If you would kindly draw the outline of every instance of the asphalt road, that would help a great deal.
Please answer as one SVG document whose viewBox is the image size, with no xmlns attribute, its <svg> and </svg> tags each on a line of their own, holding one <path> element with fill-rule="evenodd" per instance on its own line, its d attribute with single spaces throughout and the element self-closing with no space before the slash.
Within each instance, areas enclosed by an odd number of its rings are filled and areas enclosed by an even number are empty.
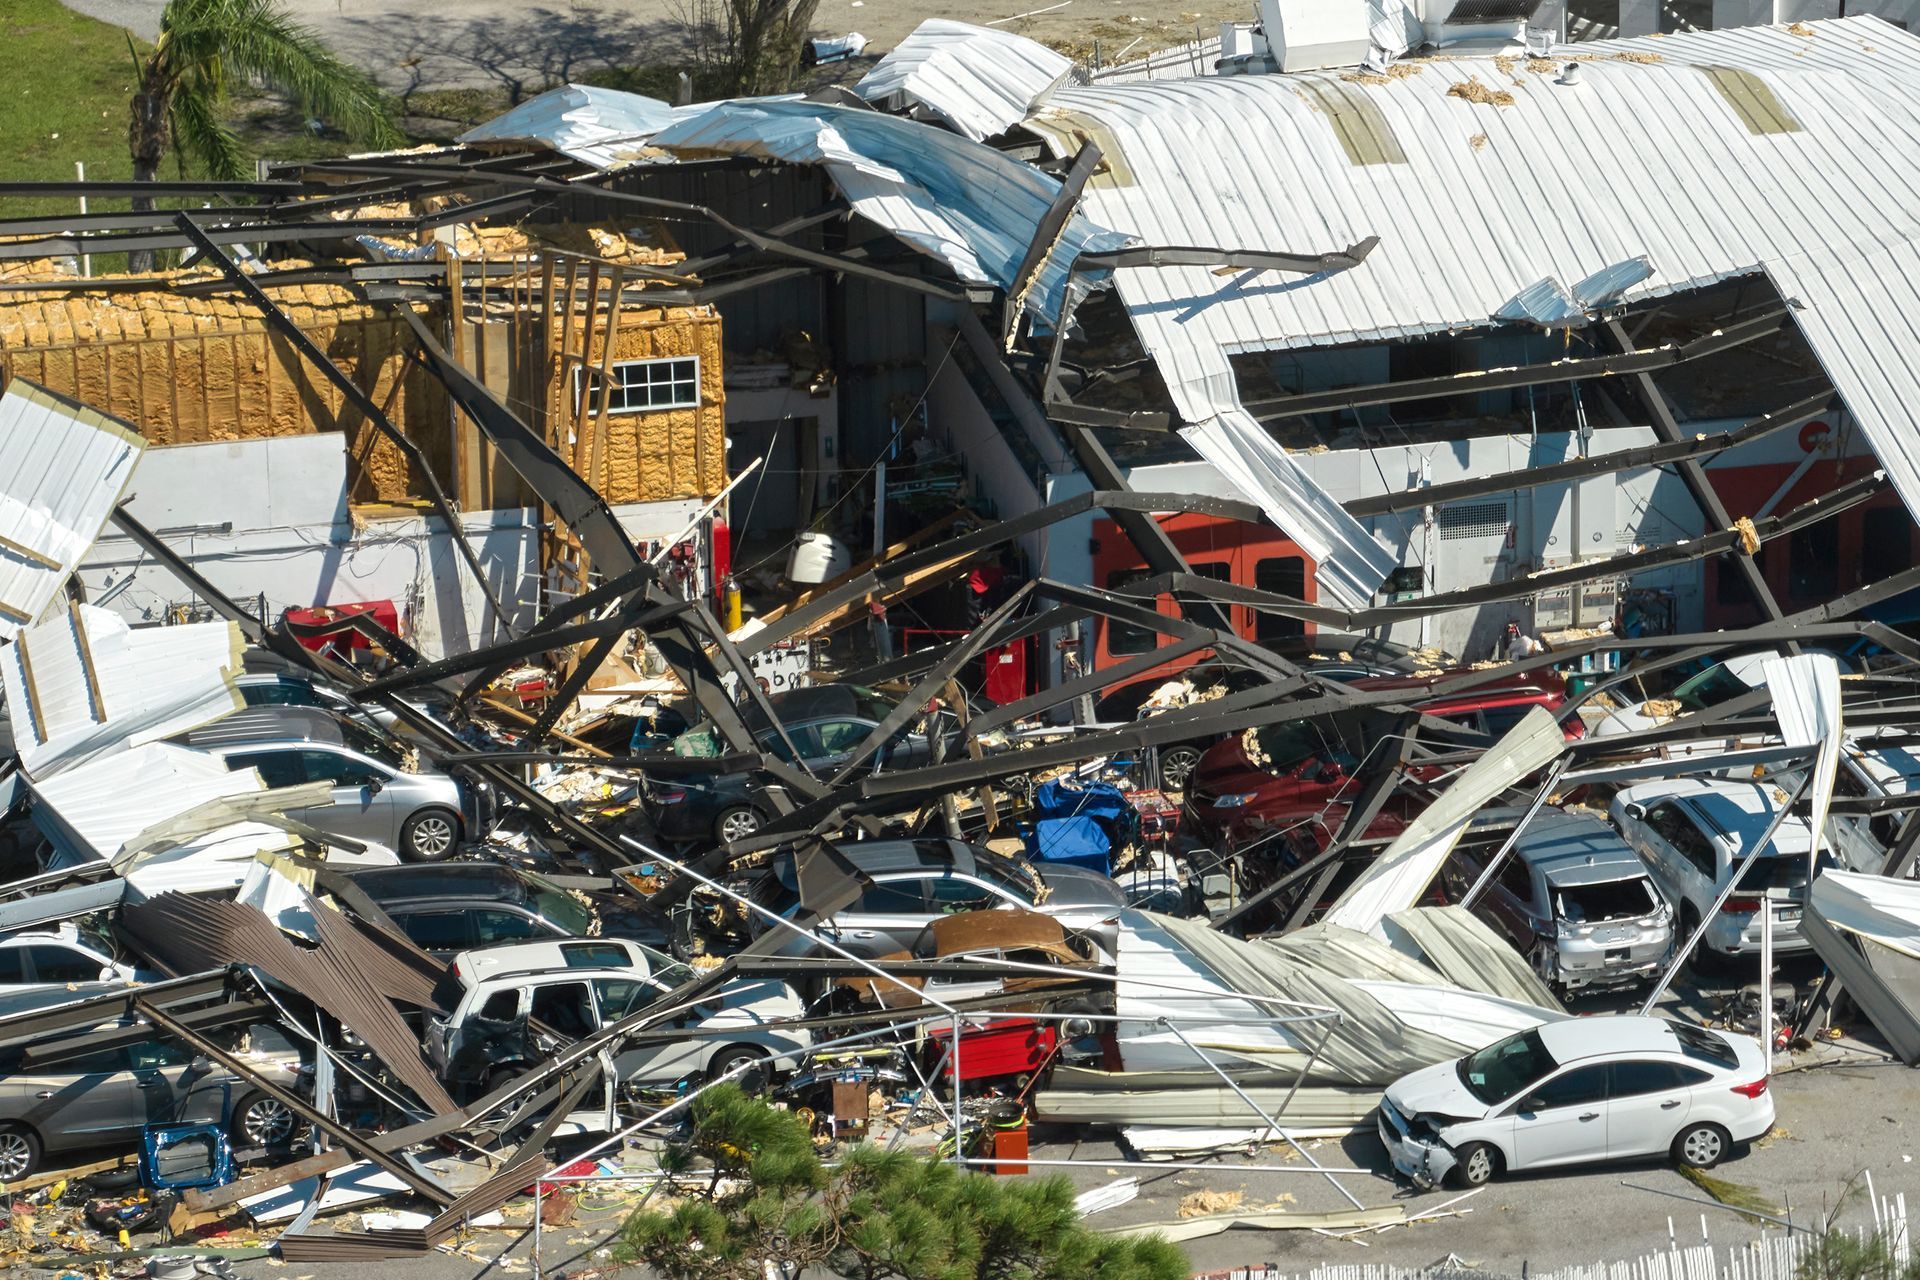
<svg viewBox="0 0 1920 1280">
<path fill-rule="evenodd" d="M 726 7 L 717 0 L 624 0 L 536 5 L 508 0 L 284 0 L 283 7 L 315 30 L 341 55 L 366 68 L 392 91 L 493 86 L 523 95 L 606 66 L 680 61 L 687 43 L 687 16 L 705 10 L 722 16 Z M 812 28 L 816 36 L 835 36 L 857 31 L 869 37 L 868 65 L 928 18 L 941 17 L 983 24 L 1045 8 L 1051 11 L 1005 23 L 1004 28 L 1036 39 L 1066 42 L 1090 54 L 1096 38 L 1108 60 L 1135 56 L 1201 34 L 1213 35 L 1222 19 L 1252 20 L 1253 0 L 1189 0 L 1176 6 L 1143 0 L 951 0 L 822 0 Z M 166 0 L 64 0 L 74 9 L 153 39 Z"/>
</svg>

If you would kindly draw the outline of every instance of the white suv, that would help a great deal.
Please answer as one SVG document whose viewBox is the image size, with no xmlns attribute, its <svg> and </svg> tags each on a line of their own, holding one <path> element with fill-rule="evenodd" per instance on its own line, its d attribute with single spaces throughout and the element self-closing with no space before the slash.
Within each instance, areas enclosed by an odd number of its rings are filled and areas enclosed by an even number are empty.
<svg viewBox="0 0 1920 1280">
<path fill-rule="evenodd" d="M 1787 794 L 1771 783 L 1683 779 L 1646 783 L 1621 790 L 1612 801 L 1609 816 L 1627 843 L 1643 856 L 1657 886 L 1679 914 L 1677 937 L 1690 938 L 1739 860 L 1756 844 Z M 1789 812 L 1767 846 L 1741 874 L 1740 881 L 1710 923 L 1702 944 L 1725 957 L 1754 954 L 1761 949 L 1761 909 L 1772 912 L 1776 951 L 1800 951 L 1810 947 L 1799 928 L 1808 889 L 1809 824 L 1805 817 Z M 1834 865 L 1831 856 L 1823 850 L 1822 866 Z"/>
<path fill-rule="evenodd" d="M 559 1047 L 592 1034 L 660 1000 L 671 1003 L 675 990 L 696 976 L 689 967 L 637 942 L 605 938 L 532 942 L 464 952 L 454 958 L 440 998 L 449 1015 L 428 1017 L 424 1048 L 443 1078 L 489 1088 L 535 1068 Z M 781 1054 L 802 1053 L 812 1045 L 806 1029 L 781 1026 L 805 1012 L 792 988 L 773 979 L 731 983 L 647 1034 L 676 1031 L 691 1033 L 671 1042 L 629 1046 L 617 1055 L 614 1066 L 622 1084 L 667 1088 L 696 1074 L 711 1077 Z"/>
</svg>

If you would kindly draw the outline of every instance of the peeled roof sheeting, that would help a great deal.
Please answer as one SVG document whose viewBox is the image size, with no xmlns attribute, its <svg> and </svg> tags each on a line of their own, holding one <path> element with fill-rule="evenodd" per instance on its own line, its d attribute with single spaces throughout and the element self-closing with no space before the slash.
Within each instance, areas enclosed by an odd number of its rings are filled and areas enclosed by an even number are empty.
<svg viewBox="0 0 1920 1280">
<path fill-rule="evenodd" d="M 938 18 L 924 21 L 853 87 L 867 101 L 892 108 L 920 106 L 963 135 L 976 140 L 997 136 L 1025 117 L 1035 102 L 1072 73 L 1072 60 L 1030 39 L 1002 30 Z"/>
<path fill-rule="evenodd" d="M 1451 984 L 1506 999 L 1553 1009 L 1560 1001 L 1514 949 L 1469 911 L 1458 906 L 1414 907 L 1386 917 L 1385 931 L 1391 944 L 1419 955 Z"/>
<path fill-rule="evenodd" d="M 36 780 L 106 752 L 164 739 L 239 709 L 243 703 L 231 679 L 239 669 L 243 643 L 238 627 L 226 622 L 134 629 L 110 610 L 78 605 L 16 636 L 0 665 L 17 752 L 24 772 Z"/>
<path fill-rule="evenodd" d="M 1117 270 L 1117 290 L 1186 420 L 1199 423 L 1235 407 L 1230 353 L 1397 339 L 1484 325 L 1522 290 L 1546 277 L 1577 282 L 1644 254 L 1653 273 L 1622 296 L 1633 302 L 1763 271 L 1804 308 L 1795 316 L 1911 509 L 1920 512 L 1920 460 L 1905 410 L 1920 396 L 1913 356 L 1920 344 L 1920 39 L 1874 17 L 1858 17 L 1786 27 L 1753 27 L 1569 47 L 1538 63 L 1451 58 L 1402 62 L 1412 73 L 1345 80 L 1352 72 L 1216 77 L 1060 89 L 1030 122 L 1066 155 L 1079 131 L 1099 138 L 1113 166 L 1090 182 L 1083 207 L 1098 223 L 1154 244 L 1324 252 L 1377 234 L 1382 241 L 1360 268 L 1310 278 L 1244 271 L 1216 277 L 1206 266 Z M 1406 163 L 1355 165 L 1305 87 L 1336 80 L 1373 102 Z M 1510 107 L 1477 103 L 1449 92 L 1473 83 L 1513 97 Z M 1566 60 L 1581 62 L 1574 84 L 1558 83 Z"/>
<path fill-rule="evenodd" d="M 638 159 L 652 134 L 672 122 L 675 112 L 670 105 L 645 96 L 606 88 L 568 84 L 541 94 L 458 136 L 459 143 L 538 143 L 603 171 Z"/>
<path fill-rule="evenodd" d="M 232 963 L 254 966 L 276 983 L 307 996 L 359 1037 L 417 1099 L 436 1115 L 456 1108 L 421 1051 L 419 1041 L 395 1008 L 393 1000 L 433 1009 L 432 980 L 362 934 L 349 920 L 328 908 L 312 907 L 320 944 L 315 950 L 298 947 L 257 909 L 236 903 L 170 893 L 122 910 L 121 926 L 134 950 L 173 972 L 198 972 Z"/>
<path fill-rule="evenodd" d="M 102 757 L 34 783 L 33 788 L 43 807 L 50 810 L 62 828 L 99 858 L 112 859 L 128 841 L 159 822 L 215 800 L 262 794 L 266 789 L 256 769 L 229 770 L 223 761 L 200 752 L 164 743 L 156 743 Z"/>
<path fill-rule="evenodd" d="M 10 639 L 48 607 L 96 538 L 122 496 L 145 443 L 131 426 L 16 378 L 0 398 L 0 539 L 0 639 Z"/>
<path fill-rule="evenodd" d="M 982 144 L 932 126 L 863 109 L 802 101 L 745 100 L 722 103 L 659 132 L 652 141 L 662 149 L 688 155 L 741 155 L 823 167 L 856 212 L 927 255 L 947 264 L 963 282 L 1008 288 L 1060 186 L 1059 180 Z M 1037 328 L 1049 328 L 1063 301 L 1069 265 L 1081 253 L 1120 249 L 1130 238 L 1110 232 L 1083 215 L 1072 216 L 1027 298 Z"/>
</svg>

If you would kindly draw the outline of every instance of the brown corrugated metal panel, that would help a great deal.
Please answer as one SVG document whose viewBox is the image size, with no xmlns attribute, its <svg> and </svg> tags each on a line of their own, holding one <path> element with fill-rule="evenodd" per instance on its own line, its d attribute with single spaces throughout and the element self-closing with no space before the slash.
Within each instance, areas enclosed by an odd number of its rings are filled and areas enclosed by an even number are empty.
<svg viewBox="0 0 1920 1280">
<path fill-rule="evenodd" d="M 310 951 L 297 946 L 257 909 L 228 901 L 215 901 L 169 893 L 122 911 L 121 926 L 132 946 L 178 972 L 237 962 L 253 966 L 280 984 L 305 995 L 361 1038 L 404 1086 L 435 1114 L 457 1109 L 422 1054 L 418 1039 L 394 1007 L 395 999 L 430 1007 L 429 988 L 419 973 L 404 969 L 330 909 L 311 903 L 322 945 Z"/>
</svg>

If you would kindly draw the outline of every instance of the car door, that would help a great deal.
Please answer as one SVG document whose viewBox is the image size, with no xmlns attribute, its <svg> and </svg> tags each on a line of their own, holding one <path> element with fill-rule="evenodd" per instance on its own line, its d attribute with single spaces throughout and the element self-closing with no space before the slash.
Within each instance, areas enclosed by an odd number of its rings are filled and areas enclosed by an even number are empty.
<svg viewBox="0 0 1920 1280">
<path fill-rule="evenodd" d="M 127 1050 L 120 1048 L 85 1055 L 43 1071 L 28 1071 L 6 1077 L 10 1095 L 24 1103 L 24 1112 L 16 1117 L 41 1134 L 48 1145 L 68 1149 L 131 1138 L 147 1123 L 148 1099 L 131 1068 Z"/>
<path fill-rule="evenodd" d="M 1514 1122 L 1510 1168 L 1535 1168 L 1599 1159 L 1607 1155 L 1606 1099 L 1608 1084 L 1608 1066 L 1602 1063 L 1573 1066 L 1531 1087 L 1512 1111 Z"/>
<path fill-rule="evenodd" d="M 1684 834 L 1692 825 L 1672 802 L 1661 802 L 1648 809 L 1640 821 L 1627 823 L 1629 843 L 1646 858 L 1662 890 L 1676 907 L 1687 898 L 1689 882 L 1689 865 L 1676 844 L 1676 840 L 1684 842 Z"/>
<path fill-rule="evenodd" d="M 667 1042 L 625 1047 L 615 1060 L 616 1075 L 623 1082 L 634 1081 L 644 1085 L 671 1085 L 699 1071 L 708 1042 L 690 1035 Z M 604 1027 L 615 1023 L 661 998 L 669 989 L 655 983 L 625 976 L 591 979 L 599 1026 Z M 690 1028 L 698 1023 L 697 1015 L 689 1010 L 658 1030 L 664 1031 Z"/>
<path fill-rule="evenodd" d="M 1676 1062 L 1652 1059 L 1627 1059 L 1610 1064 L 1609 1096 L 1607 1104 L 1607 1146 L 1610 1159 L 1658 1155 L 1666 1153 L 1688 1116 L 1692 1087 L 1711 1078 L 1709 1073 Z"/>
<path fill-rule="evenodd" d="M 326 782 L 332 785 L 332 804 L 304 810 L 302 820 L 320 830 L 399 849 L 399 828 L 407 814 L 397 812 L 399 805 L 391 787 L 392 775 L 352 755 L 325 746 L 309 744 L 300 751 L 303 774 L 308 782 Z"/>
<path fill-rule="evenodd" d="M 870 957 L 910 948 L 933 913 L 927 898 L 927 877 L 916 875 L 896 875 L 877 878 L 864 889 L 859 899 L 826 923 L 826 933 L 842 946 L 858 954 Z"/>
<path fill-rule="evenodd" d="M 216 1066 L 197 1072 L 191 1069 L 197 1053 L 189 1047 L 176 1041 L 156 1040 L 130 1047 L 129 1064 L 146 1106 L 146 1124 L 223 1123 L 239 1085 L 239 1077 Z"/>
</svg>

